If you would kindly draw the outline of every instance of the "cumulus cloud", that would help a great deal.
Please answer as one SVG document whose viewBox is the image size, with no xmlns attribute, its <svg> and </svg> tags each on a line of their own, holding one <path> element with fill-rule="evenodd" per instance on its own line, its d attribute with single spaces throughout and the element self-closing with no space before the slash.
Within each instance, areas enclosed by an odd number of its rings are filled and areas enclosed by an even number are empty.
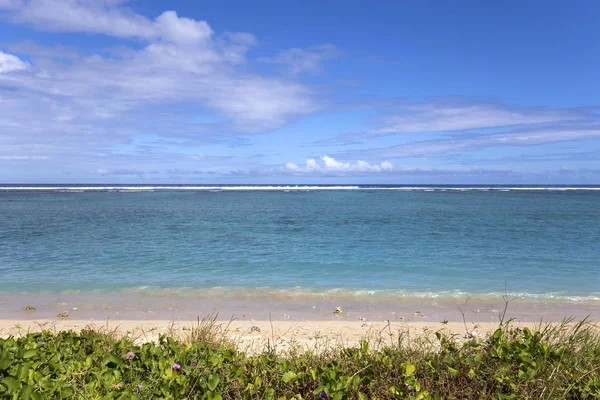
<svg viewBox="0 0 600 400">
<path fill-rule="evenodd" d="M 14 55 L 10 54 L 0 51 L 0 74 L 7 73 L 24 70 L 28 69 L 29 67 L 27 63 L 22 61 Z"/>
<path fill-rule="evenodd" d="M 316 173 L 320 174 L 337 173 L 366 173 L 389 172 L 394 171 L 395 167 L 390 163 L 386 161 L 379 164 L 373 164 L 360 160 L 353 163 L 338 161 L 331 157 L 325 155 L 320 157 L 320 163 L 313 158 L 307 159 L 305 165 L 300 166 L 294 163 L 287 163 L 284 168 L 285 172 L 298 173 Z"/>
<path fill-rule="evenodd" d="M 494 179 L 514 176 L 515 172 L 511 170 L 495 169 L 489 169 L 477 167 L 465 167 L 419 168 L 397 165 L 387 161 L 379 163 L 371 163 L 361 160 L 346 162 L 339 161 L 332 157 L 325 155 L 318 159 L 310 158 L 306 160 L 304 164 L 300 165 L 290 162 L 280 167 L 244 168 L 232 170 L 226 175 L 232 177 L 241 177 L 245 179 L 256 178 L 266 178 L 289 177 L 301 179 L 306 178 L 330 178 L 334 179 L 345 178 L 372 178 L 378 181 L 401 177 L 406 178 L 417 178 L 424 177 L 437 179 L 441 176 L 457 178 L 457 179 L 473 177 Z"/>
</svg>

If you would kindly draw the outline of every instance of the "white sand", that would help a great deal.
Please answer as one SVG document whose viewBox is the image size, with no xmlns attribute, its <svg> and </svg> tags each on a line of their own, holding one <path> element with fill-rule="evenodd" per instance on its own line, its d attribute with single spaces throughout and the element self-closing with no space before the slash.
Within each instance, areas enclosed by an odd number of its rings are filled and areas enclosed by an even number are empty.
<svg viewBox="0 0 600 400">
<path fill-rule="evenodd" d="M 477 323 L 473 322 L 451 321 L 445 324 L 441 322 L 412 321 L 408 322 L 368 321 L 364 320 L 351 321 L 334 319 L 327 321 L 312 320 L 296 321 L 287 320 L 281 321 L 217 321 L 218 330 L 221 334 L 234 341 L 240 350 L 255 352 L 262 352 L 269 347 L 279 350 L 286 350 L 293 346 L 320 351 L 326 348 L 355 346 L 364 338 L 368 339 L 373 346 L 397 343 L 399 335 L 409 341 L 422 337 L 432 337 L 437 330 L 461 339 L 471 336 L 480 337 L 496 330 L 499 323 L 489 322 Z M 178 321 L 158 320 L 138 321 L 134 320 L 112 321 L 85 320 L 81 319 L 74 320 L 68 319 L 20 320 L 0 320 L 0 336 L 5 337 L 12 335 L 17 336 L 44 329 L 52 331 L 71 330 L 79 331 L 88 328 L 130 336 L 137 344 L 157 340 L 160 334 L 167 334 L 183 338 L 190 334 L 198 325 L 198 321 Z M 527 326 L 534 329 L 535 323 L 515 323 L 520 327 Z"/>
</svg>

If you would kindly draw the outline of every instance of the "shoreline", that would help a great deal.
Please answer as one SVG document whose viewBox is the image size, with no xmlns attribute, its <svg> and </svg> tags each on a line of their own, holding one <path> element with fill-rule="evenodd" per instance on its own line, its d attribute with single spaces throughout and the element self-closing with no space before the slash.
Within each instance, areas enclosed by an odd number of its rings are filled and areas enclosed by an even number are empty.
<svg viewBox="0 0 600 400">
<path fill-rule="evenodd" d="M 460 339 L 471 337 L 481 338 L 497 329 L 505 306 L 504 300 L 473 297 L 447 299 L 433 298 L 375 300 L 363 297 L 355 298 L 336 296 L 309 299 L 262 297 L 231 297 L 155 296 L 136 293 L 94 293 L 88 292 L 64 293 L 0 294 L 0 338 L 43 330 L 59 331 L 91 328 L 130 337 L 137 342 L 156 342 L 162 333 L 181 338 L 190 334 L 203 318 L 212 319 L 214 327 L 240 350 L 251 352 L 262 352 L 267 346 L 275 346 L 283 350 L 294 348 L 318 350 L 357 346 L 364 337 L 383 344 L 395 343 L 401 337 L 412 339 L 428 337 L 439 331 Z M 593 324 L 600 319 L 600 309 L 597 302 L 529 302 L 511 298 L 508 304 L 504 321 L 511 319 L 513 325 L 532 328 L 547 323 L 576 322 L 586 320 Z M 334 312 L 339 306 L 341 313 Z"/>
<path fill-rule="evenodd" d="M 218 334 L 242 351 L 259 353 L 274 346 L 281 350 L 297 349 L 318 351 L 356 346 L 365 338 L 380 345 L 394 344 L 401 338 L 412 340 L 421 338 L 435 342 L 434 333 L 439 331 L 461 340 L 472 337 L 483 338 L 497 329 L 506 304 L 501 298 L 493 300 L 470 297 L 459 299 L 397 299 L 393 301 L 376 301 L 360 298 L 335 297 L 318 299 L 283 299 L 265 297 L 255 298 L 204 298 L 105 293 L 62 293 L 58 294 L 0 295 L 0 337 L 17 336 L 42 330 L 58 331 L 92 329 L 129 337 L 136 343 L 157 342 L 161 334 L 184 339 L 200 326 L 205 326 L 208 321 Z M 512 320 L 514 326 L 534 328 L 547 323 L 559 324 L 565 321 L 572 323 L 586 320 L 593 324 L 600 319 L 600 309 L 594 302 L 588 303 L 531 303 L 513 299 L 507 305 L 504 321 Z"/>
<path fill-rule="evenodd" d="M 501 298 L 492 299 L 473 296 L 461 298 L 403 298 L 377 299 L 367 296 L 352 297 L 331 295 L 311 298 L 281 297 L 266 295 L 256 296 L 224 297 L 220 296 L 206 297 L 155 295 L 132 293 L 106 293 L 90 292 L 68 293 L 50 293 L 12 294 L 0 293 L 0 320 L 50 320 L 56 318 L 59 313 L 68 312 L 71 319 L 86 320 L 122 320 L 143 321 L 154 320 L 189 321 L 218 313 L 219 319 L 256 320 L 284 320 L 297 321 L 307 320 L 326 321 L 330 320 L 355 321 L 362 319 L 377 321 L 405 321 L 420 320 L 431 322 L 462 320 L 461 311 L 465 314 L 466 319 L 478 322 L 497 322 L 499 313 L 505 308 L 505 301 Z M 567 302 L 554 300 L 533 302 L 517 298 L 509 298 L 506 317 L 525 322 L 538 321 L 559 322 L 566 318 L 600 320 L 600 301 L 575 301 Z M 337 315 L 333 313 L 338 306 L 343 312 Z"/>
<path fill-rule="evenodd" d="M 0 295 L 0 336 L 21 335 L 42 330 L 54 331 L 92 329 L 129 336 L 141 343 L 150 341 L 156 342 L 161 334 L 182 338 L 209 321 L 217 330 L 240 349 L 254 352 L 275 345 L 282 349 L 289 349 L 298 346 L 302 349 L 332 348 L 354 346 L 367 336 L 384 344 L 402 337 L 415 338 L 427 336 L 439 331 L 460 339 L 468 337 L 483 337 L 498 328 L 501 314 L 506 307 L 505 321 L 511 320 L 513 325 L 532 328 L 547 323 L 559 324 L 565 321 L 574 323 L 585 320 L 593 324 L 600 319 L 600 309 L 596 304 L 576 303 L 527 303 L 514 298 L 506 304 L 502 299 L 491 301 L 474 297 L 441 301 L 440 299 L 402 299 L 394 301 L 367 301 L 363 299 L 336 298 L 307 301 L 303 299 L 294 301 L 269 298 L 251 299 L 204 298 L 77 293 L 73 294 L 62 294 L 51 296 L 44 294 L 21 296 Z"/>
</svg>

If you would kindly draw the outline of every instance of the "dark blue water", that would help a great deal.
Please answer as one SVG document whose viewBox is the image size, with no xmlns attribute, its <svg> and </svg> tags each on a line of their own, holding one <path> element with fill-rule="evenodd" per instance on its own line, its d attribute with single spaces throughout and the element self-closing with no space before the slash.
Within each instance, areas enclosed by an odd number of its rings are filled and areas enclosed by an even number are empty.
<svg viewBox="0 0 600 400">
<path fill-rule="evenodd" d="M 68 290 L 158 290 L 170 287 L 190 292 L 214 288 L 242 290 L 284 290 L 310 293 L 336 290 L 383 296 L 462 296 L 466 293 L 501 294 L 505 288 L 526 297 L 583 299 L 600 297 L 600 190 L 555 188 L 394 188 L 280 189 L 264 187 L 230 189 L 134 187 L 90 188 L 78 187 L 49 189 L 4 187 L 0 189 L 0 291 L 49 292 Z"/>
</svg>

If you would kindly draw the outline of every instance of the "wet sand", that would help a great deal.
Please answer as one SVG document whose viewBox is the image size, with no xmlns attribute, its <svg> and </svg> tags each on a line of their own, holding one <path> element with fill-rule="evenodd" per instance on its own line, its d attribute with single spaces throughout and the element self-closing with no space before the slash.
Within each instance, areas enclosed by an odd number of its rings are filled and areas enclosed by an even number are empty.
<svg viewBox="0 0 600 400">
<path fill-rule="evenodd" d="M 144 295 L 120 292 L 116 293 L 90 292 L 63 292 L 65 293 L 0 294 L 0 320 L 43 320 L 54 319 L 60 312 L 68 312 L 71 319 L 86 320 L 119 320 L 146 321 L 153 320 L 190 321 L 212 314 L 218 314 L 220 320 L 236 319 L 242 321 L 262 320 L 291 321 L 311 320 L 320 321 L 356 321 L 362 318 L 372 321 L 408 322 L 415 319 L 415 314 L 423 314 L 416 319 L 422 322 L 435 323 L 445 320 L 452 321 L 462 320 L 462 312 L 466 320 L 478 323 L 496 322 L 505 305 L 503 298 L 488 299 L 475 296 L 466 298 L 412 298 L 390 299 L 373 298 L 368 296 L 356 297 L 329 295 L 316 298 L 264 296 L 197 297 L 172 295 L 168 292 L 158 295 Z M 570 317 L 580 320 L 587 317 L 598 321 L 600 317 L 600 301 L 577 302 L 553 301 L 532 301 L 516 298 L 509 298 L 506 318 L 513 318 L 521 322 L 536 322 L 540 321 L 557 322 Z M 343 312 L 334 316 L 335 307 L 340 307 Z M 24 310 L 31 305 L 35 310 Z"/>
</svg>

